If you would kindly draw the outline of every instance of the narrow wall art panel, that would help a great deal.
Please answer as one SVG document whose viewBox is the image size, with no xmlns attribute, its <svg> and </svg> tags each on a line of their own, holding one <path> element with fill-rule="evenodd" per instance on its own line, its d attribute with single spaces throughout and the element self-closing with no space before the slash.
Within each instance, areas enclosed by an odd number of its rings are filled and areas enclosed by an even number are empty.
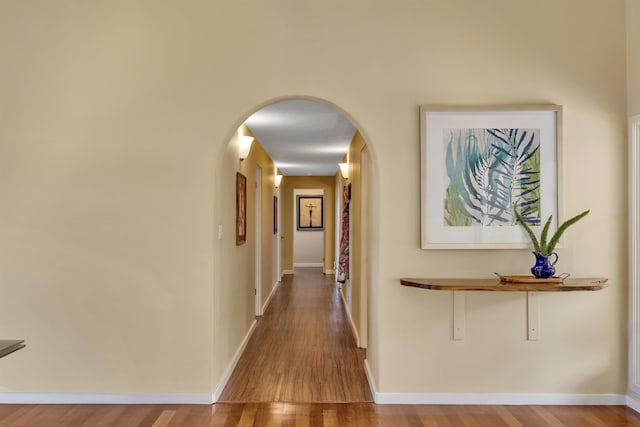
<svg viewBox="0 0 640 427">
<path fill-rule="evenodd" d="M 247 190 L 246 177 L 237 171 L 236 176 L 236 245 L 241 245 L 246 242 L 247 228 Z"/>
</svg>

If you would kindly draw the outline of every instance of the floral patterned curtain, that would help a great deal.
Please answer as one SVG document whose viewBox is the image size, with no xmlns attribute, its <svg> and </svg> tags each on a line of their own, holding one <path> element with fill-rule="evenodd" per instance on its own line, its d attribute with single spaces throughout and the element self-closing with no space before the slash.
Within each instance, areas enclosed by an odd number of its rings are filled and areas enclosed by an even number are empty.
<svg viewBox="0 0 640 427">
<path fill-rule="evenodd" d="M 349 230 L 349 215 L 350 193 L 350 186 L 343 186 L 342 203 L 341 228 L 340 249 L 338 264 L 337 281 L 344 283 L 349 277 Z"/>
</svg>

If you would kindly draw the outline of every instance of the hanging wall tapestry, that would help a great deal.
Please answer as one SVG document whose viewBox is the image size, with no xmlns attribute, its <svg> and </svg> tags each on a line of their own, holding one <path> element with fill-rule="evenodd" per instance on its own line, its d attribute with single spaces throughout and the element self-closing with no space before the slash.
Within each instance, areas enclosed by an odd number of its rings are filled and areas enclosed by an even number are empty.
<svg viewBox="0 0 640 427">
<path fill-rule="evenodd" d="M 350 255 L 349 250 L 349 210 L 351 191 L 351 183 L 347 186 L 343 187 L 341 220 L 340 231 L 340 251 L 338 261 L 337 281 L 344 283 L 349 277 L 349 259 Z"/>
</svg>

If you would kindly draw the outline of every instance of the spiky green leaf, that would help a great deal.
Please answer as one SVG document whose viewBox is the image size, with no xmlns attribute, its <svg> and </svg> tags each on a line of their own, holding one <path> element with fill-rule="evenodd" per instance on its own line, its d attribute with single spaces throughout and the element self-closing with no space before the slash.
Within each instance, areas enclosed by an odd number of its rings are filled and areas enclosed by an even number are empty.
<svg viewBox="0 0 640 427">
<path fill-rule="evenodd" d="M 548 233 L 552 219 L 552 215 L 550 215 L 543 229 L 540 240 L 540 247 L 544 249 L 547 245 L 547 239 Z"/>
<path fill-rule="evenodd" d="M 552 254 L 560 238 L 567 228 L 575 223 L 587 215 L 591 210 L 587 210 L 569 219 L 562 224 L 556 231 L 549 242 L 546 248 L 542 248 L 544 252 L 542 252 L 543 255 L 548 256 Z"/>
<path fill-rule="evenodd" d="M 516 216 L 517 221 L 520 223 L 528 234 L 536 252 L 541 252 L 541 248 L 537 238 L 536 237 L 532 230 L 518 211 L 514 209 L 514 212 Z"/>
</svg>

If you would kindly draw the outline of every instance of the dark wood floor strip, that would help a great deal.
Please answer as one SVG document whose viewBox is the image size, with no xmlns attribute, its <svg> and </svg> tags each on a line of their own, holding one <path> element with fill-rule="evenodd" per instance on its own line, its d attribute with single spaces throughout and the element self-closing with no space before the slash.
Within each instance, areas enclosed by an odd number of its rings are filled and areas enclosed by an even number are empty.
<svg viewBox="0 0 640 427">
<path fill-rule="evenodd" d="M 603 427 L 640 426 L 640 415 L 632 410 L 623 406 L 510 406 L 490 405 L 482 406 L 468 405 L 378 405 L 371 403 L 265 403 L 220 403 L 213 405 L 0 405 L 0 427 L 31 426 L 45 427 L 54 426 L 175 427 L 210 427 L 311 426 L 326 427 L 330 426 L 433 427 L 498 427 L 502 426 L 543 427 Z"/>
<path fill-rule="evenodd" d="M 277 290 L 266 312 L 261 318 L 220 399 L 221 402 L 369 402 L 372 398 L 364 370 L 364 352 L 357 348 L 346 312 L 333 277 L 323 275 L 321 269 L 297 269 L 296 274 L 286 276 Z"/>
</svg>

